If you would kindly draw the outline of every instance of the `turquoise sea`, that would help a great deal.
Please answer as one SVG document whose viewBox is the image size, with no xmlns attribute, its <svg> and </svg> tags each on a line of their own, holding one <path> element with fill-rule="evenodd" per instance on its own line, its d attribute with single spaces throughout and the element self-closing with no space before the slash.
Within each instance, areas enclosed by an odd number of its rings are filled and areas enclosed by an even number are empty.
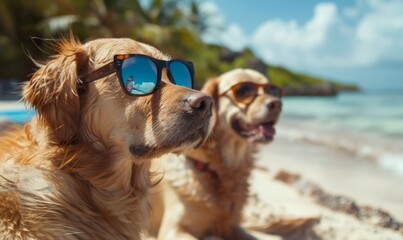
<svg viewBox="0 0 403 240">
<path fill-rule="evenodd" d="M 381 93 L 369 92 L 362 92 L 358 93 L 341 93 L 335 97 L 288 97 L 284 98 L 282 120 L 280 127 L 283 122 L 287 124 L 281 127 L 282 133 L 301 140 L 323 145 L 348 152 L 356 155 L 359 157 L 369 159 L 382 167 L 397 173 L 403 177 L 403 92 L 385 92 Z"/>
<path fill-rule="evenodd" d="M 403 92 L 399 93 L 395 92 L 387 93 L 341 93 L 335 97 L 289 97 L 284 99 L 283 117 L 297 119 L 314 125 L 318 125 L 325 128 L 369 133 L 378 134 L 387 137 L 403 138 Z"/>
<path fill-rule="evenodd" d="M 285 134 L 298 139 L 347 151 L 358 156 L 372 160 L 381 166 L 396 172 L 403 176 L 403 92 L 391 92 L 375 93 L 364 92 L 360 93 L 341 93 L 335 97 L 284 97 L 282 118 L 278 128 L 278 134 Z M 35 113 L 21 108 L 15 109 L 0 109 L 0 119 L 6 119 L 21 124 L 31 119 Z"/>
<path fill-rule="evenodd" d="M 0 120 L 2 119 L 10 121 L 15 123 L 22 124 L 28 121 L 30 121 L 35 114 L 35 112 L 34 111 L 30 111 L 23 109 L 11 109 L 4 110 L 0 109 Z"/>
<path fill-rule="evenodd" d="M 372 133 L 390 137 L 403 138 L 403 93 L 393 93 L 341 93 L 335 97 L 284 97 L 283 118 L 297 119 L 310 125 L 318 125 L 325 128 L 334 129 L 341 129 L 368 133 Z M 0 109 L 0 118 L 7 119 L 17 123 L 23 123 L 31 119 L 35 113 L 24 109 L 8 109 L 4 110 Z"/>
</svg>

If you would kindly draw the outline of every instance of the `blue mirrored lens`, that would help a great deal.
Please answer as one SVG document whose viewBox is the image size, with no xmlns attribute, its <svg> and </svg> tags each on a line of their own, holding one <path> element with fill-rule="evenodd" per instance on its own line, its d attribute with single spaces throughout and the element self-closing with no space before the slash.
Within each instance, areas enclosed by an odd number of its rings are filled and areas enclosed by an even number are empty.
<svg viewBox="0 0 403 240">
<path fill-rule="evenodd" d="M 137 95 L 143 95 L 151 93 L 155 89 L 157 82 L 157 67 L 153 61 L 144 57 L 138 56 L 133 56 L 135 57 L 130 57 L 124 60 L 122 64 L 122 76 L 123 84 L 126 89 L 130 94 Z"/>
<path fill-rule="evenodd" d="M 169 68 L 171 74 L 173 78 L 174 83 L 177 85 L 182 86 L 188 88 L 192 88 L 192 78 L 191 73 L 187 66 L 183 63 L 179 61 L 174 61 L 170 63 Z"/>
</svg>

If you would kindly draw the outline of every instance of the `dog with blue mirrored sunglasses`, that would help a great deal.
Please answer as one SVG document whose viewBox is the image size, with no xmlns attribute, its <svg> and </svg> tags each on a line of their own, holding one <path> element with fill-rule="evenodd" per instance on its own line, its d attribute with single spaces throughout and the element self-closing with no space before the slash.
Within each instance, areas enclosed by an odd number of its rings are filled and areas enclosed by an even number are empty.
<svg viewBox="0 0 403 240">
<path fill-rule="evenodd" d="M 169 152 L 178 152 L 188 148 L 196 148 L 203 143 L 211 131 L 213 119 L 212 107 L 213 101 L 211 97 L 193 89 L 193 67 L 191 63 L 180 60 L 170 60 L 168 56 L 151 46 L 129 39 L 101 39 L 82 44 L 73 39 L 62 39 L 58 44 L 59 53 L 35 72 L 23 91 L 23 99 L 27 105 L 35 109 L 37 114 L 32 121 L 3 134 L 0 139 L 0 239 L 140 239 L 148 222 L 149 204 L 149 189 L 152 185 L 149 168 L 151 159 Z"/>
<path fill-rule="evenodd" d="M 134 96 L 143 96 L 153 93 L 161 81 L 162 69 L 165 68 L 168 70 L 168 76 L 170 81 L 176 85 L 188 88 L 194 88 L 194 68 L 192 62 L 177 59 L 175 60 L 161 60 L 142 54 L 119 54 L 114 56 L 114 61 L 109 63 L 90 73 L 83 78 L 83 84 L 94 81 L 114 73 L 116 73 L 123 90 L 126 94 Z"/>
</svg>

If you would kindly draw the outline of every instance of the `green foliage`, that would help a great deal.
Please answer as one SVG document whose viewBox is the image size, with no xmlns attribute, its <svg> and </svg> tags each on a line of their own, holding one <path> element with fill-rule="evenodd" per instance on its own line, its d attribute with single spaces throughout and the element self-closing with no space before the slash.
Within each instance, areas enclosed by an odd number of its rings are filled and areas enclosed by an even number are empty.
<svg viewBox="0 0 403 240">
<path fill-rule="evenodd" d="M 318 84 L 323 83 L 323 80 L 306 75 L 293 73 L 284 68 L 278 67 L 270 67 L 255 56 L 251 49 L 246 49 L 236 54 L 221 46 L 204 44 L 201 40 L 201 34 L 213 28 L 217 28 L 221 26 L 209 26 L 207 19 L 211 16 L 200 8 L 201 0 L 152 0 L 148 1 L 134 0 L 91 0 L 87 1 L 75 0 L 35 0 L 31 1 L 19 0 L 1 0 L 0 8 L 0 79 L 9 78 L 15 78 L 21 80 L 27 80 L 35 67 L 29 56 L 37 60 L 44 60 L 54 53 L 53 46 L 51 39 L 56 39 L 61 35 L 69 35 L 70 30 L 83 42 L 91 39 L 103 37 L 128 37 L 153 45 L 174 57 L 186 59 L 193 61 L 196 71 L 196 86 L 201 87 L 206 79 L 217 76 L 233 68 L 253 68 L 266 74 L 277 84 L 284 87 Z M 339 88 L 352 89 L 355 86 L 348 86 L 332 83 Z"/>
<path fill-rule="evenodd" d="M 176 57 L 186 57 L 188 52 L 200 51 L 204 46 L 199 37 L 198 27 L 191 27 L 196 24 L 201 26 L 202 22 L 196 15 L 197 11 L 188 16 L 183 9 L 183 4 L 191 4 L 196 8 L 200 6 L 192 1 L 156 0 L 148 1 L 146 5 L 141 5 L 139 0 L 93 0 L 89 1 L 73 0 L 43 0 L 39 1 L 9 0 L 2 0 L 0 4 L 0 48 L 1 52 L 0 59 L 0 78 L 14 78 L 25 80 L 33 70 L 34 65 L 27 55 L 31 56 L 35 59 L 45 59 L 54 52 L 48 39 L 56 39 L 61 35 L 68 35 L 70 30 L 84 42 L 91 39 L 103 37 L 127 37 L 148 43 L 166 51 Z"/>
<path fill-rule="evenodd" d="M 311 86 L 327 84 L 332 86 L 339 90 L 348 91 L 359 91 L 359 88 L 355 85 L 344 84 L 338 83 L 331 81 L 325 80 L 315 77 L 309 75 L 303 74 L 294 73 L 282 67 L 270 66 L 268 70 L 267 69 L 267 74 L 272 82 L 283 88 L 293 88 L 305 86 Z"/>
<path fill-rule="evenodd" d="M 272 81 L 276 84 L 282 87 L 295 87 L 305 85 L 314 85 L 323 83 L 323 80 L 309 76 L 301 74 L 296 74 L 282 67 L 280 67 L 270 66 L 268 70 L 267 74 Z"/>
</svg>

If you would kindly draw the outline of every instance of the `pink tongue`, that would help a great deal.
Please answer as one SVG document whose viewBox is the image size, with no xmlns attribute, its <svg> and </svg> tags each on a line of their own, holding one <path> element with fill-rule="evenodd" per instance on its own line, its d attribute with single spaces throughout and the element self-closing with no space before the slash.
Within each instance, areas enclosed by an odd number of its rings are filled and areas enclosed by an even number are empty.
<svg viewBox="0 0 403 240">
<path fill-rule="evenodd" d="M 269 125 L 259 125 L 259 127 L 258 128 L 260 133 L 262 134 L 266 137 L 274 138 L 273 137 L 275 133 L 275 130 L 273 126 Z"/>
</svg>

